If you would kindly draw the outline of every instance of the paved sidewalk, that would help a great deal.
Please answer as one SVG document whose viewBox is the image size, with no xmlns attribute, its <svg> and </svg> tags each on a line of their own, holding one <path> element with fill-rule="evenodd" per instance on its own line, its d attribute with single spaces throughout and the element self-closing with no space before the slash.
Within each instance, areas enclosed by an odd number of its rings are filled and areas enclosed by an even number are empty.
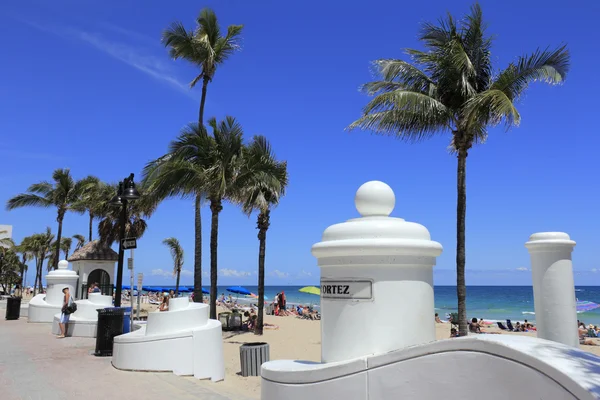
<svg viewBox="0 0 600 400">
<path fill-rule="evenodd" d="M 50 324 L 29 324 L 23 319 L 16 321 L 6 321 L 2 314 L 0 321 L 0 399 L 5 400 L 56 400 L 60 399 L 87 400 L 99 399 L 110 400 L 143 398 L 148 399 L 167 399 L 248 400 L 236 395 L 218 393 L 219 383 L 197 380 L 191 377 L 178 377 L 171 373 L 152 373 L 120 371 L 111 366 L 111 357 L 96 357 L 91 354 L 95 347 L 95 338 L 76 338 L 56 339 L 50 332 L 51 328 Z"/>
</svg>

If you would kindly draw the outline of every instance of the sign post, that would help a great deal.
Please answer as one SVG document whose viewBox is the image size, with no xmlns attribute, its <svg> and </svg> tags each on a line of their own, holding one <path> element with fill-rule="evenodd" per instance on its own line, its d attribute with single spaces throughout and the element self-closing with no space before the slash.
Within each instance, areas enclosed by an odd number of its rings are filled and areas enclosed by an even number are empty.
<svg viewBox="0 0 600 400">
<path fill-rule="evenodd" d="M 136 238 L 125 238 L 121 240 L 122 246 L 124 250 L 133 249 L 137 248 L 137 245 Z"/>
<path fill-rule="evenodd" d="M 140 320 L 140 296 L 142 292 L 142 285 L 143 277 L 143 273 L 138 273 L 137 290 L 138 294 L 137 301 L 137 310 L 138 320 Z"/>
<path fill-rule="evenodd" d="M 131 249 L 130 250 L 130 258 L 128 258 L 128 268 L 130 271 L 130 307 L 131 309 L 130 314 L 131 312 L 130 319 L 130 332 L 133 332 L 133 321 L 134 293 L 134 266 L 133 262 L 134 252 L 133 248 Z M 139 291 L 137 297 L 139 298 Z"/>
</svg>

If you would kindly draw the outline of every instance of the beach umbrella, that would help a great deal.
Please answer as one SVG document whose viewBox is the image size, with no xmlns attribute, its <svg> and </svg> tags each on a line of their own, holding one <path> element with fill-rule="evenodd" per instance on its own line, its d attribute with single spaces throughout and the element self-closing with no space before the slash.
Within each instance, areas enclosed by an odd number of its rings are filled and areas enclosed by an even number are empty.
<svg viewBox="0 0 600 400">
<path fill-rule="evenodd" d="M 576 306 L 576 307 L 577 312 L 584 312 L 592 310 L 598 308 L 600 308 L 600 304 L 595 303 L 590 301 L 577 301 Z"/>
<path fill-rule="evenodd" d="M 312 286 L 308 286 L 300 289 L 299 288 L 299 292 L 311 294 L 316 295 L 321 295 L 321 291 L 319 287 Z"/>
<path fill-rule="evenodd" d="M 233 293 L 244 295 L 250 295 L 251 293 L 250 291 L 243 287 L 239 286 L 231 286 L 233 287 L 228 287 L 226 290 Z"/>
</svg>

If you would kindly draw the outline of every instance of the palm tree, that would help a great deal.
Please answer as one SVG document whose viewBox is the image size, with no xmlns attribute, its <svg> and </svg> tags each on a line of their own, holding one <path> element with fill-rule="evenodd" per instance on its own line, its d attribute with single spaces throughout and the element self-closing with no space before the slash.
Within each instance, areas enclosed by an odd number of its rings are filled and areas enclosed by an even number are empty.
<svg viewBox="0 0 600 400">
<path fill-rule="evenodd" d="M 176 283 L 175 296 L 178 296 L 179 292 L 180 276 L 184 261 L 184 252 L 178 240 L 174 236 L 163 240 L 163 244 L 169 248 L 174 264 L 174 268 L 173 272 L 176 277 Z"/>
<path fill-rule="evenodd" d="M 182 23 L 178 21 L 162 32 L 162 41 L 166 47 L 170 47 L 169 54 L 174 60 L 183 59 L 198 67 L 201 71 L 190 83 L 191 89 L 202 79 L 202 92 L 198 120 L 199 124 L 203 124 L 204 108 L 208 83 L 211 82 L 218 66 L 224 63 L 233 53 L 239 49 L 239 38 L 244 25 L 232 25 L 228 26 L 226 35 L 222 37 L 216 14 L 211 8 L 203 8 L 196 20 L 196 29 L 188 32 Z"/>
<path fill-rule="evenodd" d="M 118 184 L 107 185 L 105 193 L 105 200 L 99 215 L 101 219 L 98 225 L 98 233 L 102 242 L 110 246 L 121 239 L 120 235 L 121 219 L 121 207 L 114 207 L 110 205 L 110 201 L 118 190 Z M 146 196 L 141 196 L 138 200 L 127 202 L 127 213 L 128 219 L 125 226 L 125 237 L 132 237 L 141 238 L 147 229 L 147 220 L 155 210 L 156 204 Z M 144 184 L 136 184 L 140 192 L 144 192 Z"/>
<path fill-rule="evenodd" d="M 258 314 L 255 334 L 262 335 L 263 331 L 264 291 L 265 268 L 266 234 L 270 224 L 270 210 L 277 205 L 281 197 L 285 194 L 285 190 L 288 183 L 287 163 L 277 160 L 266 138 L 262 136 L 255 136 L 250 144 L 244 149 L 243 166 L 235 184 L 236 200 L 241 204 L 243 212 L 250 216 L 252 212 L 258 211 L 257 225 L 259 244 L 258 271 Z"/>
<path fill-rule="evenodd" d="M 84 236 L 80 234 L 76 234 L 71 237 L 77 241 L 75 248 L 75 251 L 79 250 L 84 245 L 85 245 L 86 240 Z"/>
<path fill-rule="evenodd" d="M 477 3 L 463 21 L 458 22 L 450 16 L 436 25 L 429 23 L 424 24 L 420 37 L 426 51 L 407 49 L 406 53 L 412 59 L 412 63 L 394 59 L 383 59 L 375 61 L 375 66 L 381 79 L 364 85 L 363 90 L 374 97 L 364 109 L 362 117 L 350 125 L 348 129 L 361 128 L 380 134 L 390 134 L 412 143 L 442 133 L 451 133 L 451 147 L 458 157 L 457 178 L 457 247 L 456 256 L 459 329 L 461 335 L 467 335 L 465 268 L 466 172 L 466 158 L 473 145 L 483 143 L 487 136 L 488 128 L 504 122 L 507 129 L 519 125 L 520 117 L 515 104 L 531 82 L 538 81 L 554 84 L 563 82 L 569 67 L 569 53 L 564 45 L 554 50 L 537 50 L 529 55 L 523 56 L 495 74 L 491 58 L 492 37 L 486 34 L 481 8 Z"/>
<path fill-rule="evenodd" d="M 32 259 L 32 255 L 25 245 L 21 242 L 20 244 L 15 247 L 16 253 L 20 253 L 21 257 L 20 274 L 20 285 L 22 289 L 24 285 L 25 276 L 28 269 L 27 263 Z"/>
<path fill-rule="evenodd" d="M 204 119 L 204 110 L 208 83 L 212 81 L 218 66 L 224 63 L 239 47 L 239 41 L 243 25 L 230 25 L 225 36 L 221 36 L 221 30 L 216 16 L 213 10 L 205 7 L 200 13 L 196 21 L 196 27 L 194 31 L 187 31 L 182 22 L 175 22 L 162 33 L 162 40 L 165 46 L 170 48 L 170 56 L 174 59 L 184 59 L 196 66 L 200 69 L 200 73 L 189 83 L 192 88 L 202 79 L 202 91 L 199 112 L 198 124 L 203 127 Z M 194 301 L 202 302 L 202 235 L 201 208 L 206 198 L 201 190 L 184 185 L 178 180 L 171 180 L 172 184 L 176 189 L 176 195 L 187 195 L 194 196 L 195 200 L 194 228 L 195 232 L 194 259 Z M 156 168 L 170 158 L 166 157 L 157 160 L 147 166 L 146 177 L 150 176 L 150 168 Z M 165 174 L 157 173 L 164 177 L 158 179 L 158 186 L 164 186 L 165 179 L 171 179 L 172 173 Z M 192 170 L 194 166 L 187 166 L 188 172 Z"/>
<path fill-rule="evenodd" d="M 2 290 L 6 293 L 10 292 L 10 287 L 14 284 L 19 282 L 19 276 L 18 272 L 20 265 L 19 259 L 15 251 L 14 246 L 10 247 L 0 246 L 0 285 L 2 285 Z"/>
<path fill-rule="evenodd" d="M 214 117 L 207 121 L 212 130 L 210 135 L 203 125 L 191 124 L 183 130 L 176 140 L 170 143 L 168 161 L 170 170 L 177 179 L 173 179 L 170 184 L 166 182 L 165 189 L 171 188 L 171 194 L 187 193 L 193 185 L 198 185 L 196 190 L 203 191 L 210 203 L 211 215 L 211 236 L 210 241 L 211 267 L 210 318 L 216 319 L 217 276 L 218 222 L 223 200 L 229 198 L 235 178 L 241 164 L 243 144 L 243 132 L 242 128 L 233 117 L 226 117 L 225 121 L 217 122 Z M 201 290 L 200 286 L 195 286 L 195 291 Z M 197 272 L 195 264 L 195 276 Z"/>
<path fill-rule="evenodd" d="M 34 295 L 37 290 L 42 291 L 42 269 L 44 261 L 52 251 L 52 246 L 54 242 L 54 236 L 51 232 L 49 226 L 44 233 L 34 234 L 23 239 L 20 245 L 22 253 L 24 250 L 31 255 L 35 261 L 36 269 L 36 275 L 34 283 Z"/>
<path fill-rule="evenodd" d="M 28 193 L 20 194 L 8 200 L 7 205 L 7 210 L 12 210 L 17 208 L 30 206 L 45 207 L 56 207 L 58 227 L 54 261 L 52 261 L 52 267 L 57 268 L 61 241 L 63 220 L 66 212 L 72 210 L 74 205 L 79 197 L 81 185 L 75 182 L 72 177 L 69 169 L 58 169 L 53 172 L 53 184 L 49 182 L 45 181 L 31 185 L 28 189 Z"/>
<path fill-rule="evenodd" d="M 202 302 L 203 297 L 202 290 L 202 228 L 200 211 L 205 198 L 204 188 L 204 172 L 201 165 L 179 158 L 173 153 L 169 153 L 147 164 L 144 170 L 144 184 L 147 188 L 146 197 L 153 199 L 156 205 L 166 198 L 177 196 L 183 198 L 193 197 L 195 201 L 195 236 L 194 259 L 194 294 L 193 298 L 195 302 Z M 200 129 L 197 124 L 193 124 L 183 130 L 181 134 L 193 134 Z"/>
<path fill-rule="evenodd" d="M 74 210 L 81 213 L 88 213 L 89 218 L 88 241 L 93 241 L 93 223 L 94 219 L 99 218 L 102 208 L 103 210 L 105 200 L 106 188 L 106 184 L 102 182 L 99 178 L 90 175 L 80 181 L 81 189 L 81 195 L 80 197 L 73 206 Z"/>
</svg>

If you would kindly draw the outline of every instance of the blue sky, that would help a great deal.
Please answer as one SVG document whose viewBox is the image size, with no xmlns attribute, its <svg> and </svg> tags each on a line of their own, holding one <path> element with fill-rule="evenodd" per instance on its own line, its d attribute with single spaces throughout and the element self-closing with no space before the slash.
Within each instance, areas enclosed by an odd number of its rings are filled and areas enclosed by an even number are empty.
<svg viewBox="0 0 600 400">
<path fill-rule="evenodd" d="M 436 20 L 448 11 L 459 17 L 468 11 L 470 2 L 339 1 L 321 2 L 244 1 L 164 2 L 72 0 L 4 2 L 0 7 L 0 36 L 5 37 L 0 75 L 4 77 L 0 90 L 0 156 L 4 164 L 0 178 L 0 202 L 26 189 L 29 184 L 50 178 L 53 169 L 68 167 L 78 179 L 92 173 L 107 181 L 118 181 L 132 171 L 138 175 L 146 162 L 165 153 L 168 143 L 184 125 L 197 118 L 200 90 L 189 90 L 188 84 L 198 71 L 184 62 L 171 61 L 160 42 L 160 32 L 176 19 L 191 27 L 201 7 L 214 7 L 222 25 L 245 24 L 242 49 L 217 71 L 209 89 L 205 116 L 235 116 L 243 125 L 247 138 L 259 133 L 268 136 L 279 158 L 288 160 L 290 180 L 287 196 L 273 213 L 267 241 L 267 284 L 317 284 L 320 272 L 309 250 L 327 226 L 358 216 L 353 203 L 354 191 L 367 180 L 384 180 L 395 190 L 397 201 L 393 215 L 424 224 L 445 249 L 435 268 L 435 284 L 454 284 L 456 181 L 456 158 L 447 153 L 448 135 L 442 135 L 426 142 L 412 145 L 387 137 L 343 130 L 358 117 L 368 98 L 356 89 L 371 79 L 370 62 L 378 58 L 402 58 L 402 48 L 420 46 L 416 39 L 420 22 Z M 493 57 L 497 68 L 502 68 L 519 55 L 544 47 L 567 43 L 572 55 L 572 68 L 565 85 L 557 87 L 534 84 L 517 106 L 523 118 L 520 127 L 506 133 L 503 128 L 493 129 L 487 143 L 472 150 L 468 158 L 467 261 L 467 284 L 530 284 L 529 257 L 524 244 L 530 234 L 539 231 L 566 231 L 578 243 L 573 254 L 576 284 L 600 284 L 600 266 L 597 260 L 598 193 L 597 110 L 591 94 L 597 92 L 596 64 L 591 62 L 599 4 L 589 0 L 570 8 L 559 2 L 481 1 L 490 32 L 496 35 Z M 167 200 L 149 221 L 149 230 L 137 244 L 136 269 L 145 273 L 147 284 L 173 282 L 170 254 L 160 241 L 169 236 L 178 236 L 187 253 L 183 283 L 191 283 L 193 260 L 193 203 L 188 200 Z M 258 242 L 254 216 L 249 219 L 234 207 L 227 204 L 221 214 L 219 244 L 219 284 L 256 284 Z M 0 224 L 12 224 L 16 241 L 48 226 L 56 230 L 54 210 L 22 209 L 9 212 L 0 209 Z M 87 218 L 71 213 L 65 219 L 64 234 L 87 233 Z M 209 209 L 204 207 L 204 267 L 208 270 Z"/>
</svg>

